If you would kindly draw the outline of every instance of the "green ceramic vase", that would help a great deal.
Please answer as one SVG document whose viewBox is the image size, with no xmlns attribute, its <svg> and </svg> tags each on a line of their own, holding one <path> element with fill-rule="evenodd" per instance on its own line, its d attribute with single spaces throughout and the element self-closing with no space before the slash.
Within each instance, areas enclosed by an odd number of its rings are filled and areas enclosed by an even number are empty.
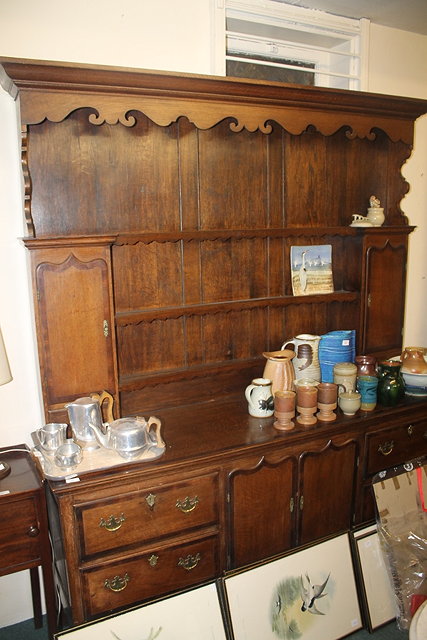
<svg viewBox="0 0 427 640">
<path fill-rule="evenodd" d="M 378 366 L 379 377 L 378 386 L 378 402 L 384 406 L 393 406 L 399 403 L 404 398 L 405 390 L 404 381 L 400 371 L 401 367 L 401 363 L 397 361 L 388 360 L 379 363 Z"/>
</svg>

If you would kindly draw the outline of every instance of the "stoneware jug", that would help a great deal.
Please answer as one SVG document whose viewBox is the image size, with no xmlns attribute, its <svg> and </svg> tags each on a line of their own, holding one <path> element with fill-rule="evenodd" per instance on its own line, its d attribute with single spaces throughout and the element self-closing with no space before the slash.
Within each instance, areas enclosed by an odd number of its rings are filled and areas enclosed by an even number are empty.
<svg viewBox="0 0 427 640">
<path fill-rule="evenodd" d="M 245 396 L 248 403 L 248 411 L 251 416 L 258 417 L 269 417 L 273 415 L 274 411 L 274 400 L 272 392 L 272 384 L 270 379 L 264 378 L 257 378 L 251 381 L 253 382 L 245 389 Z"/>
<path fill-rule="evenodd" d="M 288 350 L 279 350 L 281 351 L 265 352 L 262 354 L 267 360 L 264 368 L 263 377 L 271 381 L 272 391 L 272 395 L 279 391 L 288 391 L 294 389 L 293 383 L 295 376 L 292 360 L 295 356 L 295 352 Z"/>
<path fill-rule="evenodd" d="M 402 365 L 401 370 L 404 372 L 418 374 L 427 374 L 427 363 L 424 357 L 427 350 L 422 347 L 406 347 L 401 355 L 401 359 Z"/>
<path fill-rule="evenodd" d="M 296 354 L 293 362 L 296 379 L 302 378 L 308 378 L 320 382 L 321 376 L 319 357 L 319 346 L 320 336 L 309 334 L 301 334 L 293 338 L 286 340 L 281 348 L 285 350 L 293 350 Z"/>
</svg>

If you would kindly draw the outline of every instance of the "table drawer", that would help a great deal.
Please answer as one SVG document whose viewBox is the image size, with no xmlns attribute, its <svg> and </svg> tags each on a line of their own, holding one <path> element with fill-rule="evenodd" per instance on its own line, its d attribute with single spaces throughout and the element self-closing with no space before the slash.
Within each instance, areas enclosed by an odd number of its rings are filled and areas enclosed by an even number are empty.
<svg viewBox="0 0 427 640">
<path fill-rule="evenodd" d="M 218 537 L 214 535 L 188 543 L 164 548 L 114 563 L 106 564 L 99 568 L 83 571 L 84 598 L 87 616 L 93 616 L 106 611 L 118 608 L 211 579 L 219 574 L 219 544 Z"/>
<path fill-rule="evenodd" d="M 218 518 L 218 474 L 210 474 L 178 483 L 150 487 L 145 490 L 125 494 L 75 507 L 76 515 L 79 525 L 81 556 L 84 559 L 97 554 L 160 538 L 217 522 Z"/>
<path fill-rule="evenodd" d="M 366 467 L 368 475 L 372 474 L 395 465 L 411 460 L 426 454 L 427 450 L 427 421 L 423 420 L 418 422 L 407 423 L 388 429 L 383 429 L 367 434 L 366 440 L 367 444 L 367 463 Z"/>
<path fill-rule="evenodd" d="M 40 524 L 38 518 L 36 505 L 33 497 L 21 500 L 9 501 L 2 507 L 1 514 L 0 541 L 0 572 L 10 572 L 15 566 L 18 571 L 21 564 L 26 564 L 34 560 L 36 563 L 40 558 L 40 543 L 39 539 L 40 535 Z M 7 566 L 2 566 L 5 561 Z"/>
</svg>

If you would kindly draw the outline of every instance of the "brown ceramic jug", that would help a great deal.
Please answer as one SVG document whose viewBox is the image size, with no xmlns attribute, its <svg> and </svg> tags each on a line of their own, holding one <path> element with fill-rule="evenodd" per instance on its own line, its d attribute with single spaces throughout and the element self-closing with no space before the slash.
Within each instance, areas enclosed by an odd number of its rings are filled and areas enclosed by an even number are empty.
<svg viewBox="0 0 427 640">
<path fill-rule="evenodd" d="M 427 363 L 424 357 L 427 350 L 422 347 L 406 347 L 402 353 L 401 358 L 402 366 L 401 370 L 408 373 L 423 374 L 427 374 Z"/>
<path fill-rule="evenodd" d="M 272 391 L 273 395 L 278 391 L 285 391 L 294 390 L 294 382 L 295 374 L 292 360 L 295 356 L 295 352 L 290 350 L 278 350 L 280 351 L 264 352 L 263 355 L 267 360 L 264 370 L 263 377 L 272 381 Z"/>
</svg>

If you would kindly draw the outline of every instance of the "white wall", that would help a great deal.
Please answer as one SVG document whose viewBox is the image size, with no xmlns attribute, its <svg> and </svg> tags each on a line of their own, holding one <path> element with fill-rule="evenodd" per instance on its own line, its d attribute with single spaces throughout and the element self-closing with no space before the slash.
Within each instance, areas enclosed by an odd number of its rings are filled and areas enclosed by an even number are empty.
<svg viewBox="0 0 427 640">
<path fill-rule="evenodd" d="M 425 318 L 427 306 L 427 128 L 427 114 L 417 120 L 415 130 L 414 151 L 401 171 L 410 186 L 410 190 L 401 203 L 401 208 L 407 216 L 411 225 L 418 227 L 410 236 L 409 245 L 408 276 L 404 336 L 404 345 L 427 345 L 427 325 Z M 388 28 L 377 25 L 371 25 L 369 74 L 368 85 L 369 91 L 410 96 L 427 99 L 427 36 L 411 34 L 401 30 Z"/>
<path fill-rule="evenodd" d="M 21 57 L 125 66 L 210 74 L 214 71 L 213 49 L 214 17 L 213 8 L 217 0 L 118 0 L 104 0 L 102 4 L 93 0 L 75 0 L 71 3 L 60 0 L 0 0 L 0 56 Z M 16 106 L 6 93 L 0 89 L 0 300 L 0 321 L 9 355 L 14 381 L 0 388 L 0 446 L 8 446 L 23 442 L 30 444 L 30 433 L 43 422 L 37 374 L 37 362 L 26 267 L 27 253 L 18 238 L 23 236 L 22 195 L 19 161 Z M 386 28 L 372 27 L 371 49 L 372 53 L 369 75 L 371 91 L 426 97 L 427 87 L 424 62 L 427 58 L 427 38 Z M 412 224 L 418 224 L 417 243 L 411 243 L 411 259 L 409 275 L 409 299 L 417 310 L 415 315 L 408 314 L 406 336 L 408 342 L 427 345 L 427 329 L 422 322 L 423 310 L 427 310 L 426 266 L 420 249 L 426 238 L 427 226 L 424 217 L 427 201 L 425 172 L 427 149 L 426 120 L 417 127 L 416 152 L 404 171 L 412 186 L 411 194 L 405 200 L 405 210 Z M 28 572 L 0 578 L 0 627 L 32 617 Z M 403 59 L 407 58 L 414 73 L 408 75 Z"/>
</svg>

